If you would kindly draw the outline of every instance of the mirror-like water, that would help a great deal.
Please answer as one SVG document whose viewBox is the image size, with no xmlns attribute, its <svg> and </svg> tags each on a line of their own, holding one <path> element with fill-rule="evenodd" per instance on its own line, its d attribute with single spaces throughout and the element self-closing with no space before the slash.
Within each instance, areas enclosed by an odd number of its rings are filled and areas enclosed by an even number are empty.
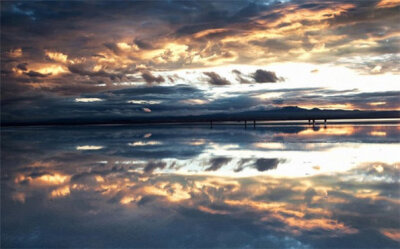
<svg viewBox="0 0 400 249">
<path fill-rule="evenodd" d="M 255 129 L 232 126 L 217 126 L 213 128 L 179 126 L 175 127 L 161 126 L 139 127 L 8 128 L 2 129 L 1 186 L 1 243 L 3 247 L 67 247 L 194 248 L 368 248 L 398 248 L 400 244 L 400 125 L 333 125 L 325 127 L 287 126 L 262 126 Z"/>
</svg>

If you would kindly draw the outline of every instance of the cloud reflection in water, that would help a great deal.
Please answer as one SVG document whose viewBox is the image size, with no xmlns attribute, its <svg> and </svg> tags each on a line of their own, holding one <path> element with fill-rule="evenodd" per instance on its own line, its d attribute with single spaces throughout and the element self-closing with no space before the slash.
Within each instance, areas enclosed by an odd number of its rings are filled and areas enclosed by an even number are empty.
<svg viewBox="0 0 400 249">
<path fill-rule="evenodd" d="M 341 248 L 345 247 L 370 248 L 385 247 L 394 248 L 400 246 L 399 196 L 400 165 L 396 156 L 388 153 L 398 148 L 399 130 L 397 126 L 338 126 L 314 131 L 304 127 L 262 127 L 252 130 L 222 126 L 214 129 L 157 127 L 147 128 L 133 127 L 59 128 L 3 129 L 2 183 L 2 246 L 7 247 L 118 247 L 186 247 L 199 248 L 220 247 L 323 248 L 328 247 Z M 336 154 L 347 150 L 356 157 L 335 158 Z M 98 150 L 76 150 L 78 145 L 102 147 Z M 283 146 L 259 147 L 253 145 L 262 143 L 281 144 Z M 376 160 L 371 161 L 370 152 Z M 336 164 L 334 168 L 325 167 Z M 129 146 L 136 143 L 141 146 Z"/>
</svg>

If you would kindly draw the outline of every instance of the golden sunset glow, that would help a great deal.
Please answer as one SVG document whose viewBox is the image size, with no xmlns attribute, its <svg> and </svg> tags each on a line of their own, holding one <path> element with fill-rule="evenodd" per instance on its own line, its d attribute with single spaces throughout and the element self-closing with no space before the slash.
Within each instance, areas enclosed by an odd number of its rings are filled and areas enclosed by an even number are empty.
<svg viewBox="0 0 400 249">
<path fill-rule="evenodd" d="M 200 1 L 196 0 L 72 1 L 11 0 L 1 2 L 1 109 L 1 248 L 249 248 L 315 249 L 322 248 L 400 248 L 400 163 L 399 159 L 400 123 L 400 0 L 270 0 Z"/>
<path fill-rule="evenodd" d="M 32 68 L 32 69 L 37 71 L 42 74 L 58 75 L 59 74 L 67 72 L 67 71 L 63 66 L 59 65 L 47 64 L 49 65 L 39 65 L 35 68 L 36 67 Z"/>
<path fill-rule="evenodd" d="M 161 117 L 206 115 L 218 112 L 236 112 L 263 109 L 268 110 L 294 106 L 304 109 L 318 108 L 324 110 L 399 111 L 398 97 L 397 43 L 400 32 L 394 24 L 399 1 L 382 0 L 362 7 L 360 3 L 334 2 L 312 3 L 316 6 L 289 1 L 276 3 L 252 3 L 222 4 L 212 3 L 206 8 L 196 11 L 187 9 L 189 16 L 170 23 L 165 19 L 134 8 L 139 14 L 122 18 L 122 14 L 106 24 L 103 19 L 94 25 L 89 20 L 87 25 L 72 30 L 61 18 L 57 32 L 47 32 L 40 41 L 32 41 L 26 35 L 16 43 L 7 43 L 2 56 L 10 58 L 5 64 L 2 76 L 5 90 L 10 89 L 9 99 L 16 98 L 15 87 L 11 82 L 17 82 L 17 89 L 24 89 L 53 98 L 62 105 L 69 105 L 61 99 L 65 96 L 79 102 L 98 102 L 89 107 L 70 107 L 79 118 L 75 121 L 86 118 L 85 108 L 91 108 L 90 113 L 97 117 L 106 116 L 100 120 L 117 120 L 144 115 Z M 227 11 L 226 22 L 215 21 L 203 11 L 208 8 Z M 32 115 L 28 119 L 36 122 L 64 118 L 61 113 L 56 112 L 50 117 L 45 117 L 44 112 L 36 108 L 40 115 Z M 10 12 L 34 15 L 35 11 L 24 12 L 10 3 Z M 148 88 L 138 91 L 138 97 L 126 93 L 131 88 Z M 169 90 L 168 98 L 152 85 Z M 151 15 L 149 27 L 141 26 L 141 20 L 146 20 Z M 366 19 L 358 19 L 353 10 L 359 10 Z M 178 89 L 183 87 L 193 88 L 179 93 Z M 243 110 L 231 107 L 236 102 Z M 74 39 L 75 35 L 86 37 L 81 40 Z M 97 29 L 102 25 L 108 26 L 106 30 Z M 249 7 L 255 10 L 246 15 Z M 156 109 L 145 105 L 159 105 Z M 171 14 L 160 9 L 166 16 Z M 199 16 L 204 16 L 205 20 L 200 21 Z M 138 109 L 128 105 L 139 105 Z M 76 19 L 86 20 L 83 16 Z M 155 93 L 144 96 L 151 91 Z M 108 109 L 109 104 L 115 107 Z"/>
<path fill-rule="evenodd" d="M 400 5 L 400 1 L 398 0 L 382 0 L 378 2 L 377 7 L 382 8 L 388 8 L 395 7 Z"/>
<path fill-rule="evenodd" d="M 53 198 L 63 197 L 68 195 L 70 194 L 70 190 L 69 186 L 64 186 L 66 187 L 63 187 L 56 189 L 51 192 L 50 196 Z"/>
<path fill-rule="evenodd" d="M 304 131 L 302 131 L 297 135 L 302 136 L 316 136 L 324 134 L 325 135 L 338 135 L 343 136 L 347 135 L 348 136 L 354 134 L 356 130 L 354 127 L 332 127 L 328 129 L 320 129 L 317 131 L 311 130 L 313 129 L 308 129 Z"/>
<path fill-rule="evenodd" d="M 62 53 L 46 51 L 46 55 L 51 59 L 58 62 L 66 63 L 67 61 L 68 56 Z"/>
<path fill-rule="evenodd" d="M 386 132 L 382 131 L 372 131 L 370 134 L 373 136 L 386 136 L 387 135 Z"/>
</svg>

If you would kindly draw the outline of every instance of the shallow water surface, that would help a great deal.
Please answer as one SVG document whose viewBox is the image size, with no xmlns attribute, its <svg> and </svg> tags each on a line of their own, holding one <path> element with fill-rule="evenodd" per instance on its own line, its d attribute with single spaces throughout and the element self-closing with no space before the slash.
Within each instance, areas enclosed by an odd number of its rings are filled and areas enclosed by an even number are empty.
<svg viewBox="0 0 400 249">
<path fill-rule="evenodd" d="M 1 186 L 1 247 L 49 247 L 96 248 L 101 247 L 160 248 L 400 248 L 400 126 L 395 124 L 377 125 L 347 125 L 314 126 L 260 126 L 255 129 L 236 126 L 195 127 L 183 126 L 130 126 L 51 128 L 6 128 L 2 129 Z"/>
</svg>

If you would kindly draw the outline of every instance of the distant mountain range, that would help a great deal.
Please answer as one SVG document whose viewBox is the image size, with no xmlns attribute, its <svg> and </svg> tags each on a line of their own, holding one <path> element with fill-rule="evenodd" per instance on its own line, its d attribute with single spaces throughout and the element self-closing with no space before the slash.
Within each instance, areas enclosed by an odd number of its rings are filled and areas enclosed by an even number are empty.
<svg viewBox="0 0 400 249">
<path fill-rule="evenodd" d="M 298 106 L 288 106 L 286 107 L 268 110 L 258 110 L 224 113 L 218 113 L 197 115 L 175 116 L 160 116 L 154 115 L 150 116 L 120 117 L 98 117 L 94 118 L 88 117 L 76 119 L 77 118 L 68 118 L 49 120 L 36 121 L 18 122 L 7 122 L 7 120 L 2 120 L 2 126 L 45 125 L 85 125 L 108 124 L 135 124 L 158 123 L 188 123 L 205 122 L 246 121 L 283 121 L 308 120 L 313 119 L 318 120 L 329 119 L 327 120 L 338 119 L 367 119 L 390 118 L 400 118 L 400 111 L 371 111 L 349 110 L 326 110 L 315 108 L 310 110 L 297 107 Z"/>
</svg>

